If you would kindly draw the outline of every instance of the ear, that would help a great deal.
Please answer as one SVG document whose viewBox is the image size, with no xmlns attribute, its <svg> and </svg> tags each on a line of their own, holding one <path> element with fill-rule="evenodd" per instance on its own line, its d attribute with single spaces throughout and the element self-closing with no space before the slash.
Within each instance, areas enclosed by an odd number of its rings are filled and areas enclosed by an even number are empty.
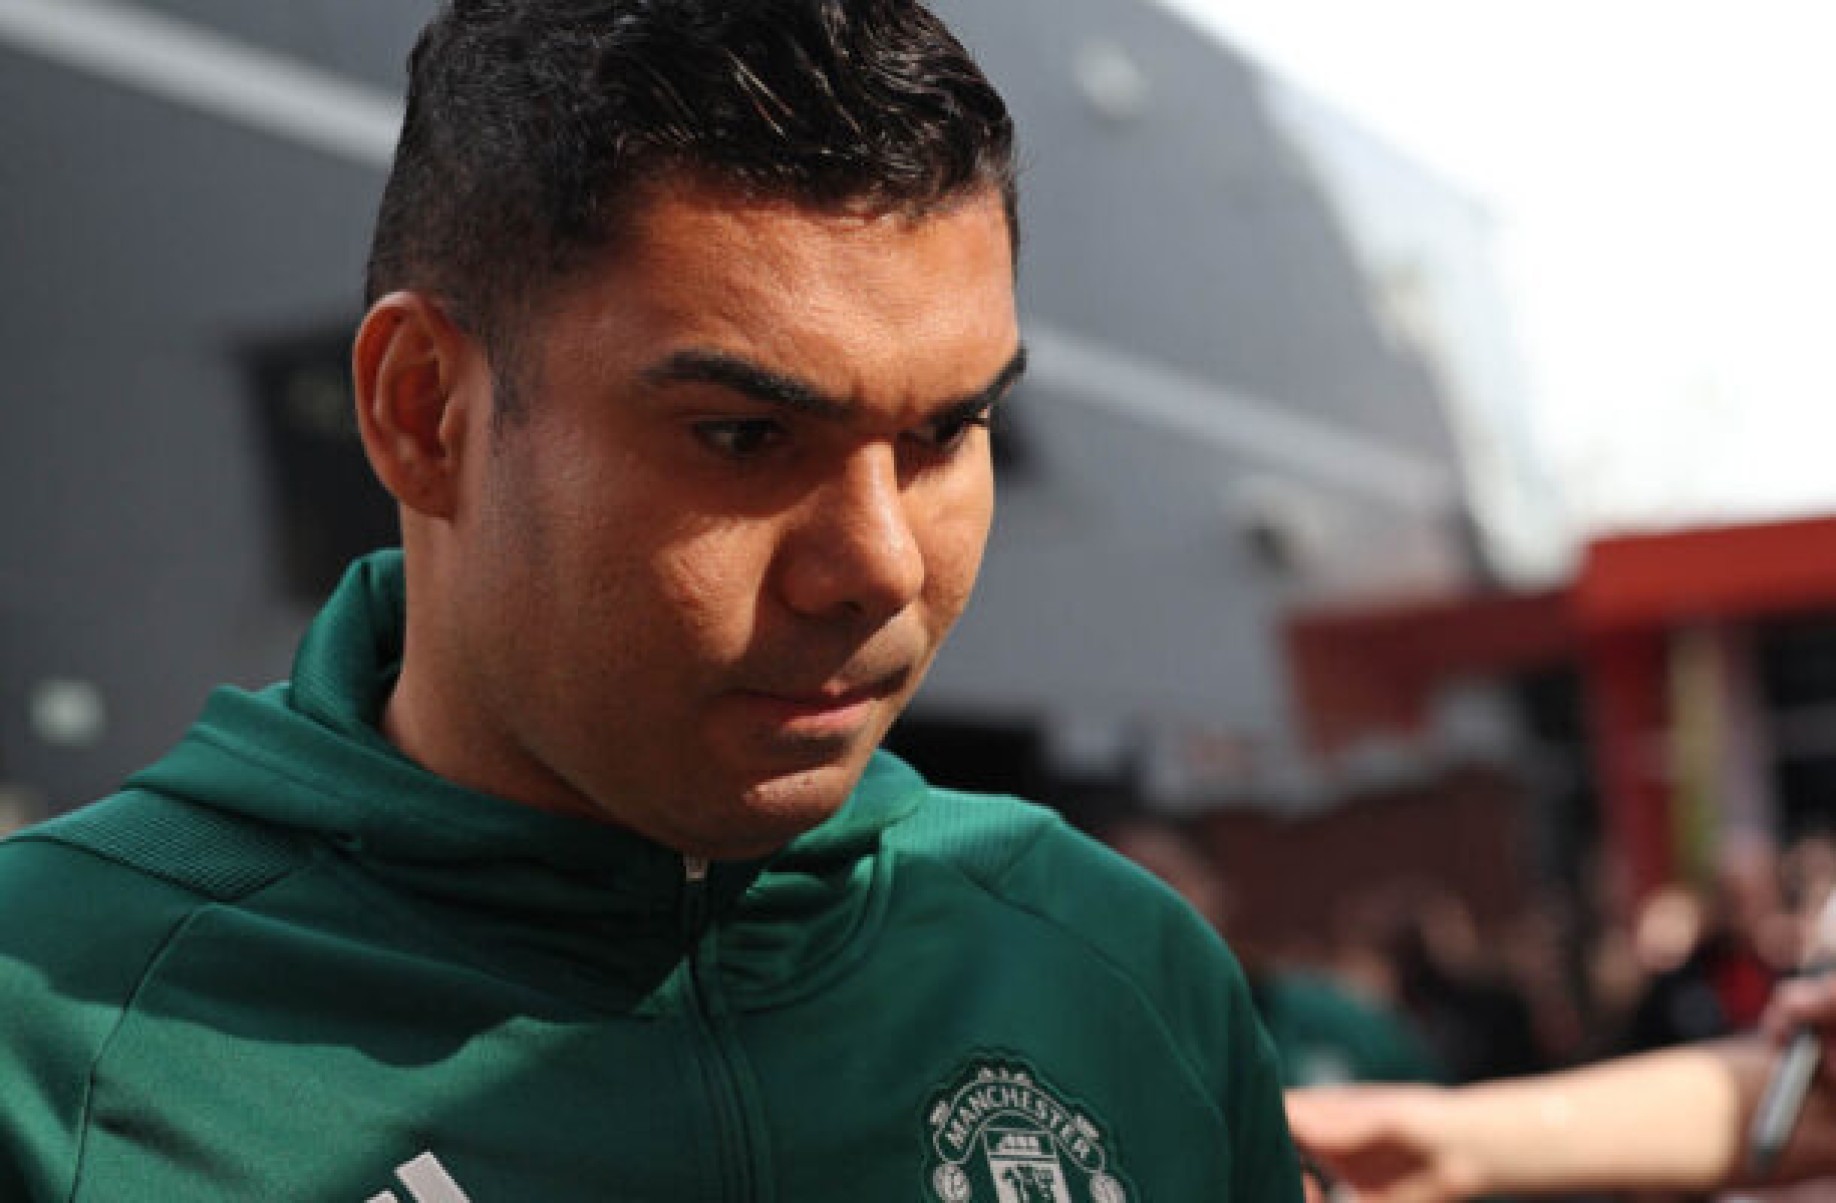
<svg viewBox="0 0 1836 1203">
<path fill-rule="evenodd" d="M 430 517 L 447 518 L 454 514 L 467 424 L 466 390 L 462 387 L 482 358 L 472 342 L 427 294 L 407 291 L 388 294 L 373 305 L 363 319 L 354 342 L 352 360 L 358 422 L 366 453 L 377 476 L 402 505 Z"/>
</svg>

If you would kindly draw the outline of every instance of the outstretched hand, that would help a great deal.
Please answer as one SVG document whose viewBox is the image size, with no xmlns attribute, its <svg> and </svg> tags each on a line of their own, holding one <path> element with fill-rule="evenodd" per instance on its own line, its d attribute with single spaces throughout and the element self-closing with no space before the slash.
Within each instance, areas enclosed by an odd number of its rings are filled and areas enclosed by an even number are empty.
<svg viewBox="0 0 1836 1203">
<path fill-rule="evenodd" d="M 1776 1043 L 1782 1043 L 1796 1030 L 1807 1027 L 1823 1029 L 1827 1037 L 1836 1027 L 1836 973 L 1824 972 L 1781 982 L 1773 993 L 1762 1019 L 1762 1024 L 1768 1036 Z"/>
<path fill-rule="evenodd" d="M 1286 1097 L 1290 1124 L 1300 1148 L 1351 1188 L 1358 1203 L 1448 1203 L 1487 1194 L 1519 1195 L 1598 1190 L 1714 1190 L 1738 1179 L 1745 1122 L 1774 1056 L 1758 1039 L 1736 1039 L 1681 1046 L 1547 1074 L 1457 1087 L 1375 1086 L 1293 1091 Z M 1794 1180 L 1827 1172 L 1836 1161 L 1836 1111 L 1814 1096 L 1779 1173 Z M 1811 1022 L 1836 1014 L 1836 982 L 1826 988 L 1780 995 L 1780 1015 Z"/>
<path fill-rule="evenodd" d="M 1310 1157 L 1353 1191 L 1359 1203 L 1452 1203 L 1479 1193 L 1476 1170 L 1452 1150 L 1447 1127 L 1455 1118 L 1443 1089 L 1430 1086 L 1352 1086 L 1291 1090 L 1286 1095 L 1287 1115 L 1297 1144 Z"/>
</svg>

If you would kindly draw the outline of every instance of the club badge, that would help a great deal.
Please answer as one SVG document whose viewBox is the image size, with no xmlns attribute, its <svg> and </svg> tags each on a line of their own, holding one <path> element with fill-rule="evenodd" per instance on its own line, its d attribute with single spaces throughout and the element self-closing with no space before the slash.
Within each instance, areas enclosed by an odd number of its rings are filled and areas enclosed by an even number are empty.
<svg viewBox="0 0 1836 1203">
<path fill-rule="evenodd" d="M 1061 1096 L 1026 1063 L 1008 1057 L 977 1060 L 937 1093 L 928 1110 L 931 1191 L 940 1203 L 1129 1203 L 1130 1195 L 1106 1149 L 1104 1133 L 1092 1117 Z"/>
</svg>

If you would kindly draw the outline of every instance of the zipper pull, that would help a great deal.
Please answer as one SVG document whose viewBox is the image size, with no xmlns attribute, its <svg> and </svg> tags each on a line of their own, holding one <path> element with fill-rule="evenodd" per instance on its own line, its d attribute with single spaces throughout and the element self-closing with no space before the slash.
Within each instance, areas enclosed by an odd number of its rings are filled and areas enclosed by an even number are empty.
<svg viewBox="0 0 1836 1203">
<path fill-rule="evenodd" d="M 710 864 L 709 858 L 684 854 L 683 859 L 684 876 L 683 917 L 684 932 L 692 949 L 701 936 L 706 920 L 708 883 Z"/>
</svg>

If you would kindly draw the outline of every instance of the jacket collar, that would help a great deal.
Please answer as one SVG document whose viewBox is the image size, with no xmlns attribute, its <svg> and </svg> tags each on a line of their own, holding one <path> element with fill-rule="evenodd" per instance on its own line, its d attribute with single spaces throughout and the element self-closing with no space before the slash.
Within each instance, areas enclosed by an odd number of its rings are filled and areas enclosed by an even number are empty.
<svg viewBox="0 0 1836 1203">
<path fill-rule="evenodd" d="M 404 596 L 400 554 L 388 551 L 357 561 L 302 641 L 290 681 L 255 693 L 227 687 L 214 692 L 198 722 L 171 753 L 129 782 L 326 840 L 373 874 L 426 902 L 553 924 L 654 923 L 661 930 L 675 924 L 687 887 L 683 857 L 634 833 L 479 793 L 438 777 L 403 757 L 376 726 L 401 660 Z M 852 797 L 838 814 L 763 861 L 716 863 L 709 874 L 705 903 L 715 924 L 812 924 L 824 910 L 853 909 L 873 875 L 860 871 L 886 828 L 910 814 L 923 800 L 926 784 L 910 768 L 883 751 L 875 756 Z M 836 914 L 794 940 L 807 955 L 819 944 L 851 925 Z"/>
</svg>

